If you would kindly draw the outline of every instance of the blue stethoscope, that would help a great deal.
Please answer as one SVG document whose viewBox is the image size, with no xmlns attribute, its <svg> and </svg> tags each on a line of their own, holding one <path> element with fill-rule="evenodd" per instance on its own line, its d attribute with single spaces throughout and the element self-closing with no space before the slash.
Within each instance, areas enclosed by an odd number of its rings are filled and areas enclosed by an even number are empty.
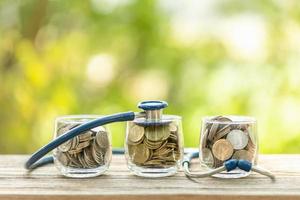
<svg viewBox="0 0 300 200">
<path fill-rule="evenodd" d="M 143 101 L 139 103 L 138 108 L 144 110 L 136 113 L 131 111 L 104 116 L 91 121 L 87 122 L 72 129 L 61 135 L 34 153 L 32 155 L 25 164 L 25 169 L 32 170 L 38 167 L 48 164 L 53 163 L 54 160 L 52 154 L 51 156 L 43 157 L 48 153 L 67 141 L 91 129 L 111 123 L 118 122 L 132 121 L 138 118 L 145 117 L 148 115 L 153 115 L 153 113 L 158 112 L 168 106 L 167 102 L 161 101 Z M 274 175 L 268 171 L 254 166 L 249 162 L 245 160 L 238 160 L 232 159 L 225 162 L 223 166 L 213 170 L 207 172 L 199 173 L 194 173 L 190 172 L 189 167 L 192 159 L 198 157 L 199 157 L 199 153 L 195 150 L 192 152 L 186 153 L 182 164 L 186 176 L 191 177 L 205 177 L 213 175 L 219 173 L 223 171 L 230 171 L 234 169 L 239 168 L 247 172 L 251 170 L 270 177 L 270 178 L 274 179 Z M 124 154 L 124 149 L 113 149 L 113 154 Z M 164 123 L 162 122 L 153 122 L 156 123 Z"/>
</svg>

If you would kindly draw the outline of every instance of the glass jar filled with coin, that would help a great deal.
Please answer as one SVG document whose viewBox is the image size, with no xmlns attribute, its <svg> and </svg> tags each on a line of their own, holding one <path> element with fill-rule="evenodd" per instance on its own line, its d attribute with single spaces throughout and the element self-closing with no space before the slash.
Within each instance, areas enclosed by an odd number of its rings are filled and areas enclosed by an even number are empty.
<svg viewBox="0 0 300 200">
<path fill-rule="evenodd" d="M 63 175 L 70 177 L 82 178 L 89 177 L 93 177 L 99 175 L 103 173 L 108 169 L 111 159 L 112 152 L 110 138 L 110 134 L 108 130 L 105 126 L 102 126 L 89 130 L 69 140 L 61 145 L 53 151 L 55 166 L 60 170 Z M 68 116 L 60 117 L 56 119 L 55 128 L 55 138 L 76 127 L 91 120 L 95 119 L 100 116 L 86 115 L 88 116 L 77 115 L 79 116 Z"/>
<path fill-rule="evenodd" d="M 256 126 L 256 121 L 253 117 L 237 116 L 218 116 L 216 117 L 205 117 L 202 121 L 202 126 L 200 144 L 200 161 L 202 165 L 211 169 L 213 168 L 217 168 L 223 165 L 224 162 L 230 159 L 242 159 L 251 162 L 254 166 L 257 162 L 258 150 L 258 142 Z M 213 176 L 224 178 L 235 178 L 244 177 L 250 174 L 246 172 L 239 169 L 234 170 L 229 172 L 220 173 Z"/>
<path fill-rule="evenodd" d="M 127 123 L 127 129 L 125 145 L 125 152 L 129 169 L 135 174 L 144 177 L 158 177 L 169 176 L 175 174 L 180 166 L 183 155 L 183 138 L 182 133 L 181 118 L 177 116 L 167 115 L 159 115 L 159 118 L 154 119 L 138 118 L 133 121 Z"/>
</svg>

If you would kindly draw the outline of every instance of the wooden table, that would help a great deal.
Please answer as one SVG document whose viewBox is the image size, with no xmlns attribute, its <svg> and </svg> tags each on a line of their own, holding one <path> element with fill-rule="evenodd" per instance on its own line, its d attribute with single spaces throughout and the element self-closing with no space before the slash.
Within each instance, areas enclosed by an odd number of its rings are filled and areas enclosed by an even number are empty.
<svg viewBox="0 0 300 200">
<path fill-rule="evenodd" d="M 22 155 L 0 155 L 0 199 L 50 199 L 54 200 L 61 199 L 120 199 L 124 200 L 135 199 L 137 200 L 148 199 L 154 200 L 159 199 L 170 199 L 174 200 L 181 199 L 203 199 L 207 200 L 214 199 L 279 199 L 300 199 L 300 155 L 264 155 L 260 156 L 260 164 L 265 167 L 273 171 L 277 177 L 276 181 L 272 182 L 269 178 L 253 173 L 249 177 L 241 179 L 219 179 L 211 177 L 191 180 L 185 177 L 182 171 L 175 176 L 163 178 L 149 179 L 138 177 L 131 174 L 128 170 L 123 156 L 113 156 L 112 162 L 109 171 L 104 175 L 95 178 L 83 179 L 72 179 L 61 176 L 54 166 L 50 165 L 40 168 L 29 174 L 23 168 L 24 162 L 28 156 Z M 199 169 L 199 164 L 195 160 L 194 170 Z"/>
</svg>

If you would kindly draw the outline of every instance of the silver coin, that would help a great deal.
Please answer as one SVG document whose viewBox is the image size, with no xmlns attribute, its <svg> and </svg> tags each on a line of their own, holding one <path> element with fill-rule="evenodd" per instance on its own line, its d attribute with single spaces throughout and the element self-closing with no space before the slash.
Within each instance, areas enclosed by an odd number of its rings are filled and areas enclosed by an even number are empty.
<svg viewBox="0 0 300 200">
<path fill-rule="evenodd" d="M 208 140 L 211 141 L 213 140 L 213 138 L 215 135 L 218 129 L 219 125 L 218 123 L 213 123 L 209 131 Z"/>
<path fill-rule="evenodd" d="M 227 125 L 225 126 L 217 132 L 214 138 L 214 141 L 216 141 L 227 135 L 231 130 L 231 129 L 230 125 Z"/>
<path fill-rule="evenodd" d="M 239 150 L 245 148 L 247 146 L 249 139 L 248 135 L 244 132 L 240 130 L 236 129 L 231 131 L 227 134 L 227 135 L 226 139 L 230 142 L 235 150 Z"/>
</svg>

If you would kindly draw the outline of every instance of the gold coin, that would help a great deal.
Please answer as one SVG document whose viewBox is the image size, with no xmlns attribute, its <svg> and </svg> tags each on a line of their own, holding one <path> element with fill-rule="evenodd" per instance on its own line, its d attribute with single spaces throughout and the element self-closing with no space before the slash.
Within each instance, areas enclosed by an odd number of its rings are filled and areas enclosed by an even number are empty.
<svg viewBox="0 0 300 200">
<path fill-rule="evenodd" d="M 253 156 L 253 154 L 250 154 L 252 153 L 246 150 L 239 150 L 235 152 L 232 157 L 234 159 L 241 159 L 246 160 L 250 162 L 252 162 Z"/>
<path fill-rule="evenodd" d="M 128 144 L 127 146 L 128 150 L 128 153 L 131 158 L 133 158 L 135 153 L 136 153 L 137 149 L 136 151 L 137 147 L 137 145 L 132 145 Z"/>
<path fill-rule="evenodd" d="M 214 156 L 218 159 L 222 161 L 224 161 L 228 159 L 232 156 L 233 152 L 233 147 L 230 142 L 225 139 L 221 139 L 217 141 L 213 144 L 212 151 Z"/>
<path fill-rule="evenodd" d="M 129 130 L 128 138 L 130 142 L 134 143 L 138 143 L 141 142 L 142 138 L 143 140 L 144 134 L 144 127 L 139 126 L 137 125 L 133 125 Z"/>
<path fill-rule="evenodd" d="M 165 137 L 164 133 L 163 132 L 161 127 L 157 126 L 150 126 L 152 127 L 147 127 L 145 130 L 145 136 L 146 136 L 148 140 L 153 141 L 159 141 L 163 139 L 163 137 Z"/>
<path fill-rule="evenodd" d="M 174 123 L 170 123 L 169 126 L 169 131 L 172 132 L 176 132 L 178 129 L 177 125 Z"/>
<path fill-rule="evenodd" d="M 161 131 L 163 135 L 162 138 L 162 140 L 164 140 L 168 139 L 170 135 L 174 136 L 175 133 L 176 135 L 177 131 L 173 132 L 170 132 L 168 125 L 165 125 L 161 127 Z"/>
<path fill-rule="evenodd" d="M 142 164 L 147 161 L 150 155 L 150 152 L 148 148 L 143 144 L 140 144 L 136 145 L 136 147 L 135 152 L 131 155 L 133 155 L 133 161 L 137 163 Z"/>
</svg>

